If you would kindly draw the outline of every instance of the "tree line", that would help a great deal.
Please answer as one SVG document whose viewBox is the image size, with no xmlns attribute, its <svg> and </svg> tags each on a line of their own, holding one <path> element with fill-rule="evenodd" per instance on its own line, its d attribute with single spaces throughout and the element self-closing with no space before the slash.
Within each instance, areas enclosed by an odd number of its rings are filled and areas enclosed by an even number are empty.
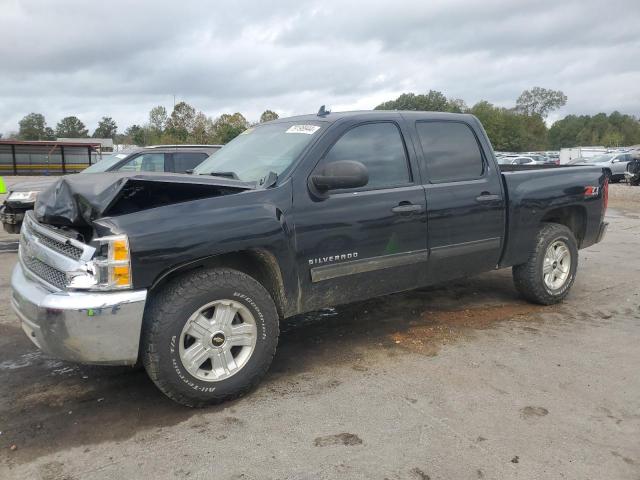
<svg viewBox="0 0 640 480">
<path fill-rule="evenodd" d="M 156 106 L 150 110 L 147 123 L 141 125 L 135 124 L 128 127 L 123 133 L 118 133 L 117 123 L 109 116 L 102 117 L 91 137 L 96 138 L 111 138 L 117 144 L 134 144 L 140 146 L 156 144 L 225 144 L 252 125 L 241 113 L 224 114 L 214 120 L 185 102 L 175 104 L 170 116 L 164 106 Z M 59 121 L 54 129 L 47 125 L 44 115 L 37 113 L 30 113 L 20 120 L 18 132 L 8 135 L 8 139 L 29 140 L 54 140 L 58 138 L 90 138 L 89 131 L 81 120 L 75 116 L 68 116 Z M 260 123 L 279 118 L 278 114 L 271 110 L 265 110 L 260 117 Z"/>
<path fill-rule="evenodd" d="M 567 98 L 563 92 L 539 87 L 535 87 L 522 93 L 511 108 L 500 107 L 483 100 L 470 107 L 461 99 L 447 98 L 442 92 L 431 90 L 425 94 L 404 93 L 394 100 L 383 103 L 374 108 L 381 110 L 406 110 L 435 111 L 473 114 L 481 121 L 495 149 L 501 151 L 540 151 L 585 145 L 602 145 L 608 147 L 627 146 L 640 144 L 640 122 L 636 117 L 615 111 L 609 115 L 605 114 L 575 116 L 569 115 L 547 127 L 545 120 L 550 113 L 566 104 Z"/>
<path fill-rule="evenodd" d="M 394 100 L 389 100 L 374 108 L 378 110 L 403 110 L 471 113 L 481 121 L 495 149 L 503 151 L 538 151 L 583 145 L 602 145 L 608 147 L 625 146 L 640 144 L 640 122 L 636 117 L 615 111 L 609 115 L 602 113 L 595 115 L 569 115 L 547 127 L 545 120 L 550 113 L 566 104 L 567 98 L 563 92 L 539 87 L 535 87 L 522 93 L 511 108 L 497 106 L 487 101 L 480 101 L 470 107 L 461 99 L 449 98 L 442 92 L 431 90 L 424 94 L 404 93 Z M 112 138 L 116 144 L 135 144 L 141 146 L 156 144 L 225 144 L 250 126 L 250 122 L 240 113 L 224 114 L 214 119 L 185 102 L 176 103 L 170 114 L 164 106 L 157 106 L 151 109 L 146 123 L 131 125 L 120 134 L 115 121 L 109 116 L 102 117 L 92 135 L 95 138 Z M 53 128 L 47 126 L 44 115 L 37 113 L 29 113 L 19 123 L 19 132 L 8 137 L 23 140 L 48 140 L 58 138 L 89 138 L 89 131 L 80 119 L 75 116 L 65 117 Z M 259 119 L 260 123 L 278 118 L 278 114 L 271 110 L 265 110 Z"/>
</svg>

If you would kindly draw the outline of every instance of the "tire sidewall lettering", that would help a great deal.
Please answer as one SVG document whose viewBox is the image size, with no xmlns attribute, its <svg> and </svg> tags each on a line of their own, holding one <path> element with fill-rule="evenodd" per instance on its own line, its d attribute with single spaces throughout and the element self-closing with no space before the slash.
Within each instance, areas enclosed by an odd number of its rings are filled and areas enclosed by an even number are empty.
<svg viewBox="0 0 640 480">
<path fill-rule="evenodd" d="M 266 328 L 264 315 L 260 309 L 255 301 L 250 297 L 242 293 L 238 292 L 234 292 L 233 296 L 240 299 L 254 310 L 258 316 L 260 326 L 261 334 L 261 338 L 265 341 L 267 337 L 266 332 Z"/>
</svg>

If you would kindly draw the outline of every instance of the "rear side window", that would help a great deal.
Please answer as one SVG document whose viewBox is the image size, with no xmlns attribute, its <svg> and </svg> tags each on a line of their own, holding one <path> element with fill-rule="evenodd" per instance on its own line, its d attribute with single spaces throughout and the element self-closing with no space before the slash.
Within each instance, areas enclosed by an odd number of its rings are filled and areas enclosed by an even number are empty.
<svg viewBox="0 0 640 480">
<path fill-rule="evenodd" d="M 162 153 L 145 153 L 137 156 L 128 161 L 117 169 L 118 171 L 133 172 L 165 172 L 165 155 Z"/>
<path fill-rule="evenodd" d="M 416 126 L 419 138 L 424 154 L 429 180 L 434 183 L 450 182 L 477 179 L 483 175 L 483 158 L 473 131 L 467 125 L 457 122 L 418 122 Z"/>
<path fill-rule="evenodd" d="M 188 170 L 192 170 L 206 159 L 208 155 L 204 153 L 188 152 L 178 152 L 173 154 L 174 172 L 179 173 L 183 173 Z"/>
<path fill-rule="evenodd" d="M 358 161 L 366 166 L 369 176 L 369 181 L 366 188 L 383 188 L 409 184 L 411 180 L 404 144 L 398 127 L 392 123 L 386 122 L 360 125 L 346 132 L 329 150 L 322 161 L 322 166 L 336 161 L 349 160 Z"/>
</svg>

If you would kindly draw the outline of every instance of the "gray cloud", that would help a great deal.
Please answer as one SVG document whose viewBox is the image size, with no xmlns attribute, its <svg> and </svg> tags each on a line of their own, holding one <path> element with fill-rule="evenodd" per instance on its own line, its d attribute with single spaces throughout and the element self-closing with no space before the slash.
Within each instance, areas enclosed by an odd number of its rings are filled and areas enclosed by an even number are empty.
<svg viewBox="0 0 640 480">
<path fill-rule="evenodd" d="M 68 0 L 0 0 L 0 132 L 16 130 L 19 118 L 32 111 L 43 112 L 52 127 L 63 115 L 76 114 L 92 129 L 101 115 L 113 115 L 121 129 L 133 123 L 143 123 L 150 108 L 160 103 L 170 108 L 174 95 L 211 115 L 240 110 L 253 120 L 267 107 L 286 115 L 313 111 L 323 102 L 338 108 L 370 108 L 405 91 L 424 92 L 433 88 L 472 104 L 480 99 L 511 106 L 522 90 L 537 85 L 564 90 L 570 101 L 561 114 L 618 110 L 637 115 L 640 111 L 640 36 L 637 31 L 640 5 L 636 0 L 586 1 L 530 1 L 486 0 L 482 2 L 449 0 L 391 2 L 387 0 L 290 2 L 235 1 L 215 2 L 183 0 L 179 2 L 143 1 L 84 2 Z"/>
</svg>

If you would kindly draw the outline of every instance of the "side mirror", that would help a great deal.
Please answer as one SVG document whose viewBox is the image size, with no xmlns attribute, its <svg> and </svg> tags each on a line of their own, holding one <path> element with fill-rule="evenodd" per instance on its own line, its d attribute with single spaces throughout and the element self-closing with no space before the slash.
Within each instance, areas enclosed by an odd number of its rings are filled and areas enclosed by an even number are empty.
<svg viewBox="0 0 640 480">
<path fill-rule="evenodd" d="M 367 185 L 369 178 L 367 169 L 361 162 L 345 160 L 330 163 L 326 165 L 317 173 L 311 176 L 311 182 L 316 189 L 321 192 L 325 192 L 329 190 L 355 188 L 361 187 Z"/>
</svg>

